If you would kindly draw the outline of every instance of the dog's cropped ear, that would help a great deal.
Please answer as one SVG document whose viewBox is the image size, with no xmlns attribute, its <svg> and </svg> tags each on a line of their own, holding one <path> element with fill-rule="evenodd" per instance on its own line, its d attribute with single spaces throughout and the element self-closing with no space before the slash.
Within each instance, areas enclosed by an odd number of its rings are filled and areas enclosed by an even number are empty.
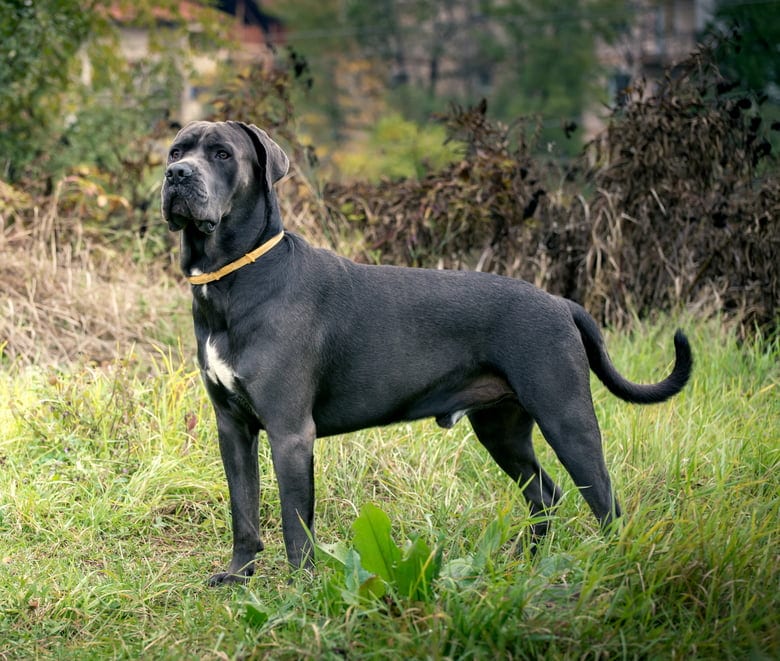
<svg viewBox="0 0 780 661">
<path fill-rule="evenodd" d="M 242 122 L 228 122 L 239 127 L 248 134 L 252 142 L 255 147 L 260 165 L 265 169 L 269 185 L 273 184 L 283 177 L 288 171 L 289 167 L 289 160 L 287 156 L 280 146 L 269 137 L 267 133 L 253 124 L 246 124 Z"/>
</svg>

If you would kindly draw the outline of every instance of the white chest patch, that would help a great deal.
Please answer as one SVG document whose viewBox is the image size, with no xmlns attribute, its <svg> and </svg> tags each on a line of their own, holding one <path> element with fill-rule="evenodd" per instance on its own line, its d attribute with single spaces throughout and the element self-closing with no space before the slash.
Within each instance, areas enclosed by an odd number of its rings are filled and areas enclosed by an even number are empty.
<svg viewBox="0 0 780 661">
<path fill-rule="evenodd" d="M 205 300 L 207 297 L 207 290 L 208 284 L 204 284 L 202 285 L 198 285 L 196 290 Z M 202 275 L 202 271 L 196 268 L 191 270 L 190 277 L 195 276 Z"/>
<path fill-rule="evenodd" d="M 230 366 L 219 354 L 215 345 L 210 338 L 206 341 L 205 350 L 205 371 L 209 379 L 216 384 L 220 384 L 228 390 L 232 392 L 234 390 L 236 374 Z"/>
</svg>

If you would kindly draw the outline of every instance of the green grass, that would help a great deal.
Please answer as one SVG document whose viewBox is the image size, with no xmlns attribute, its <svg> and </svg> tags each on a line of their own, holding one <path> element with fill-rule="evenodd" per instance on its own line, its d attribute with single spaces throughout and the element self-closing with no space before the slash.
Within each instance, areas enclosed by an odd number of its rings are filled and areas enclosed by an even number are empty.
<svg viewBox="0 0 780 661">
<path fill-rule="evenodd" d="M 510 539 L 527 524 L 528 514 L 516 488 L 487 457 L 465 421 L 445 432 L 428 420 L 318 441 L 316 459 L 318 537 L 322 543 L 351 542 L 351 526 L 363 504 L 374 502 L 389 515 L 397 542 L 418 535 L 441 548 L 444 563 L 485 555 L 479 571 L 456 580 L 440 577 L 430 598 L 414 603 L 399 597 L 360 600 L 345 594 L 332 568 L 289 579 L 281 539 L 278 498 L 266 443 L 260 443 L 263 484 L 261 511 L 266 547 L 249 587 L 209 589 L 204 580 L 229 560 L 230 538 L 227 490 L 218 455 L 213 419 L 188 348 L 149 365 L 127 358 L 104 368 L 69 367 L 60 371 L 5 366 L 0 377 L 0 427 L 0 658 L 267 658 L 740 658 L 780 658 L 780 345 L 768 342 L 742 345 L 715 324 L 688 323 L 697 363 L 692 383 L 679 397 L 661 406 L 642 408 L 619 402 L 594 381 L 594 396 L 611 472 L 627 516 L 619 536 L 604 540 L 585 504 L 540 437 L 537 447 L 543 463 L 566 491 L 553 531 L 535 557 L 490 543 L 490 530 Z M 671 360 L 671 326 L 659 325 L 607 338 L 614 361 L 631 378 L 649 380 L 660 377 Z"/>
</svg>

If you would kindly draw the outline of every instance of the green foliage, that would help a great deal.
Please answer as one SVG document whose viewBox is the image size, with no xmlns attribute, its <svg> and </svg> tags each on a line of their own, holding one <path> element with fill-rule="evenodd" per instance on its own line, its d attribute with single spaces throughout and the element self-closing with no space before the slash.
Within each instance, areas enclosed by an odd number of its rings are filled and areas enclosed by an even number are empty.
<svg viewBox="0 0 780 661">
<path fill-rule="evenodd" d="M 441 548 L 432 548 L 418 535 L 401 549 L 392 538 L 390 519 L 384 511 L 374 504 L 368 503 L 361 508 L 360 514 L 352 525 L 354 548 L 347 548 L 342 544 L 330 545 L 318 545 L 319 555 L 337 569 L 343 577 L 342 597 L 347 604 L 356 604 L 365 599 L 377 599 L 383 597 L 388 591 L 405 602 L 431 599 L 434 580 L 438 577 L 441 563 Z"/>
<path fill-rule="evenodd" d="M 0 177 L 14 180 L 27 162 L 41 158 L 56 145 L 57 124 L 63 110 L 63 92 L 70 84 L 77 63 L 75 57 L 78 50 L 95 28 L 94 4 L 67 0 L 44 0 L 38 1 L 0 0 L 0 118 Z"/>
<path fill-rule="evenodd" d="M 446 132 L 443 126 L 429 124 L 425 128 L 410 121 L 404 120 L 398 113 L 381 117 L 370 132 L 366 143 L 357 145 L 347 152 L 343 152 L 334 156 L 334 160 L 340 172 L 347 178 L 358 178 L 368 181 L 377 181 L 384 177 L 392 179 L 418 179 L 424 176 L 427 172 L 444 168 L 456 159 L 462 149 L 457 143 L 446 143 Z"/>
<path fill-rule="evenodd" d="M 580 139 L 562 140 L 561 123 L 566 122 L 579 122 L 583 111 L 604 100 L 596 85 L 603 68 L 597 58 L 596 46 L 599 39 L 608 43 L 616 36 L 629 17 L 629 9 L 624 2 L 613 0 L 549 0 L 543 3 L 524 0 L 513 0 L 509 2 L 495 2 L 492 11 L 507 31 L 505 66 L 497 71 L 495 88 L 490 96 L 492 108 L 499 118 L 506 120 L 516 116 L 538 115 L 544 118 L 541 144 L 554 143 L 563 151 L 573 155 L 581 148 Z"/>
<path fill-rule="evenodd" d="M 391 582 L 395 574 L 395 569 L 401 559 L 401 551 L 394 542 L 390 533 L 391 527 L 389 517 L 376 506 L 369 503 L 363 506 L 359 516 L 352 525 L 353 539 L 356 549 L 361 555 L 362 561 L 367 570 L 374 572 L 387 582 Z"/>
<path fill-rule="evenodd" d="M 100 224 L 89 213 L 70 221 L 97 226 L 107 235 L 124 234 L 125 241 L 158 226 L 156 205 L 149 206 L 159 184 L 159 140 L 171 132 L 168 120 L 181 99 L 182 73 L 188 66 L 188 52 L 180 47 L 186 34 L 183 23 L 175 27 L 180 4 L 171 0 L 138 2 L 98 0 L 86 3 L 58 0 L 4 3 L 0 17 L 0 155 L 0 177 L 42 198 L 54 192 L 65 178 L 77 176 L 114 199 L 122 198 L 124 203 L 113 206 L 110 213 L 98 213 Z M 120 37 L 122 29 L 146 29 L 148 52 L 141 58 L 125 55 Z M 206 41 L 217 39 L 210 22 L 204 20 Z M 171 17 L 171 22 L 159 22 L 159 15 Z"/>
<path fill-rule="evenodd" d="M 478 3 L 455 4 L 448 0 L 420 0 L 368 2 L 353 1 L 313 3 L 307 0 L 278 7 L 290 27 L 288 40 L 312 60 L 315 71 L 314 96 L 308 100 L 325 114 L 334 132 L 371 121 L 372 105 L 383 111 L 383 102 L 409 119 L 421 123 L 448 103 L 473 104 L 483 97 L 490 98 L 492 115 L 507 122 L 519 115 L 533 113 L 544 117 L 544 141 L 561 142 L 561 121 L 578 121 L 583 109 L 603 99 L 594 85 L 601 71 L 594 48 L 598 39 L 609 42 L 617 36 L 630 15 L 630 9 L 620 0 L 549 0 L 545 2 L 483 0 Z M 381 83 L 379 92 L 371 86 L 371 76 L 353 77 L 344 73 L 355 61 L 366 62 Z M 559 145 L 560 150 L 575 153 L 580 145 L 576 137 Z M 351 107 L 357 88 L 360 92 L 362 112 Z"/>
<path fill-rule="evenodd" d="M 780 53 L 777 48 L 780 38 L 780 4 L 773 2 L 736 2 L 721 1 L 716 4 L 714 31 L 720 32 L 725 28 L 732 32 L 734 40 L 723 40 L 717 54 L 719 63 L 726 75 L 738 82 L 741 87 L 755 93 L 773 93 L 775 103 L 780 103 Z"/>
</svg>

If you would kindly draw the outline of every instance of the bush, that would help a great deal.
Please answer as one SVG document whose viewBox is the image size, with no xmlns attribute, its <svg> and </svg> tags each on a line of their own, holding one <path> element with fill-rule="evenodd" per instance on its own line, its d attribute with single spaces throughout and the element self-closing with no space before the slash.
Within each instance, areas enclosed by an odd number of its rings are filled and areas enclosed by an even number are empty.
<svg viewBox="0 0 780 661">
<path fill-rule="evenodd" d="M 332 235 L 359 235 L 358 260 L 432 267 L 472 268 L 525 278 L 552 292 L 581 301 L 605 323 L 622 324 L 635 316 L 687 306 L 709 313 L 723 311 L 746 328 L 776 328 L 780 290 L 780 183 L 767 134 L 768 129 L 762 118 L 762 99 L 734 92 L 734 85 L 719 74 L 708 50 L 703 48 L 664 80 L 654 94 L 638 94 L 612 115 L 607 130 L 588 147 L 581 160 L 566 165 L 539 157 L 535 149 L 536 127 L 521 123 L 512 128 L 488 121 L 485 105 L 465 111 L 455 107 L 446 119 L 451 136 L 462 138 L 468 147 L 465 158 L 420 179 L 325 185 L 323 195 L 326 211 L 304 198 L 293 204 L 293 217 L 314 216 L 320 226 L 341 228 Z"/>
<path fill-rule="evenodd" d="M 724 79 L 711 63 L 711 54 L 706 49 L 692 56 L 676 73 L 668 77 L 657 93 L 646 99 L 638 98 L 613 117 L 606 132 L 593 144 L 597 165 L 591 174 L 595 189 L 585 210 L 592 237 L 581 274 L 589 286 L 583 297 L 590 308 L 611 319 L 622 320 L 632 309 L 646 316 L 650 311 L 687 305 L 708 310 L 719 309 L 735 317 L 745 326 L 776 324 L 780 292 L 780 183 L 762 115 L 762 99 L 736 92 L 734 82 Z"/>
<path fill-rule="evenodd" d="M 57 131 L 52 129 L 61 116 L 63 108 L 62 88 L 67 86 L 73 73 L 75 55 L 82 42 L 94 29 L 94 12 L 84 10 L 78 3 L 47 0 L 24 2 L 0 0 L 0 60 L 3 64 L 0 68 L 0 178 L 16 181 L 31 163 L 48 159 L 48 154 L 56 145 Z"/>
</svg>

